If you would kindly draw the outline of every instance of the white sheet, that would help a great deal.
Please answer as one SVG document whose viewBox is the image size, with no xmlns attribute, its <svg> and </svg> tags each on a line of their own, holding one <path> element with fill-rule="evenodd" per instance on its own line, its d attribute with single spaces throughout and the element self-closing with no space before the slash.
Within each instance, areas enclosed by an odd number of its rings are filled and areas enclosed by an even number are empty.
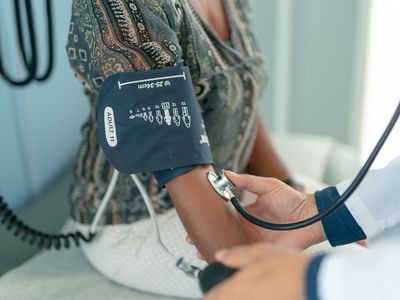
<svg viewBox="0 0 400 300">
<path fill-rule="evenodd" d="M 41 253 L 19 267 L 5 274 L 0 280 L 0 299 L 9 300 L 20 300 L 24 299 L 35 300 L 45 300 L 49 299 L 66 300 L 88 300 L 92 299 L 101 300 L 120 300 L 133 299 L 137 300 L 178 299 L 174 298 L 148 294 L 132 290 L 116 284 L 112 282 L 94 270 L 79 249 L 59 252 L 51 251 Z M 326 250 L 330 247 L 325 243 L 315 246 L 312 252 Z M 359 248 L 358 246 L 345 246 L 339 250 Z"/>
<path fill-rule="evenodd" d="M 80 248 L 73 247 L 69 250 L 59 251 L 43 251 L 20 266 L 8 272 L 0 278 L 0 300 L 20 300 L 24 299 L 35 300 L 89 300 L 93 299 L 100 300 L 124 300 L 128 299 L 143 300 L 154 300 L 158 299 L 169 300 L 179 298 L 167 297 L 163 297 L 159 295 L 154 295 L 133 290 L 117 284 L 108 279 L 95 270 L 85 256 Z M 76 230 L 71 222 L 67 222 L 63 229 L 64 232 Z"/>
<path fill-rule="evenodd" d="M 24 299 L 35 300 L 57 299 L 58 300 L 88 300 L 92 299 L 101 300 L 107 300 L 111 299 L 116 300 L 136 299 L 140 300 L 171 299 L 176 299 L 143 293 L 126 288 L 112 282 L 93 269 L 82 253 L 80 249 L 71 249 L 73 250 L 59 252 L 53 251 L 42 252 L 30 260 L 19 267 L 5 274 L 0 280 L 0 299 L 5 300 L 20 300 Z"/>
</svg>

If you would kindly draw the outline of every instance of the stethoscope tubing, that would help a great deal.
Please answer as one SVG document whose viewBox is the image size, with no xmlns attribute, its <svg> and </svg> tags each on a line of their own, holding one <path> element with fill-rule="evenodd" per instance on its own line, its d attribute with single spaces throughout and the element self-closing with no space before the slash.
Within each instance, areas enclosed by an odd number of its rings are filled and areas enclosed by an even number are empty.
<svg viewBox="0 0 400 300">
<path fill-rule="evenodd" d="M 229 200 L 232 204 L 241 215 L 250 222 L 260 227 L 267 229 L 278 231 L 283 231 L 299 229 L 313 224 L 320 221 L 328 216 L 332 215 L 339 207 L 347 201 L 349 197 L 353 194 L 365 177 L 368 172 L 395 125 L 400 115 L 400 101 L 397 108 L 385 130 L 365 163 L 349 186 L 339 198 L 326 209 L 312 217 L 301 221 L 283 224 L 273 223 L 262 220 L 247 212 L 241 205 L 237 197 L 233 197 Z"/>
</svg>

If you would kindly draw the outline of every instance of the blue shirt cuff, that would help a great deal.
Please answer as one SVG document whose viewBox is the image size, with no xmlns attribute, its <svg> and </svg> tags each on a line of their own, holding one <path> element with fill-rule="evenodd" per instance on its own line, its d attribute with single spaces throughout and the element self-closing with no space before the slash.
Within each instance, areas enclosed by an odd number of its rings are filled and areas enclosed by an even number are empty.
<svg viewBox="0 0 400 300">
<path fill-rule="evenodd" d="M 331 245 L 336 246 L 347 244 L 367 238 L 364 232 L 345 205 L 341 205 L 335 212 L 322 220 L 322 224 L 326 235 Z M 334 187 L 329 187 L 321 191 L 315 193 L 315 196 L 318 212 L 321 212 L 325 210 L 335 202 L 340 196 L 336 188 Z"/>
<path fill-rule="evenodd" d="M 319 300 L 318 293 L 318 287 L 317 283 L 318 273 L 321 263 L 325 255 L 319 255 L 315 257 L 314 257 L 310 263 L 306 274 L 306 299 L 309 300 Z"/>
<path fill-rule="evenodd" d="M 154 171 L 153 174 L 158 182 L 159 186 L 163 186 L 173 179 L 182 175 L 189 172 L 194 169 L 197 165 L 192 165 L 190 166 L 178 167 L 176 168 L 166 169 L 158 171 Z"/>
</svg>

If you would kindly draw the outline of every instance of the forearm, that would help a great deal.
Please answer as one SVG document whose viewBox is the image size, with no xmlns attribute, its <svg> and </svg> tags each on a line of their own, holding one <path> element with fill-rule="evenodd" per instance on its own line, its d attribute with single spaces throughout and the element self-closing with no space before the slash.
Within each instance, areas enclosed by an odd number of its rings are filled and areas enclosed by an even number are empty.
<svg viewBox="0 0 400 300">
<path fill-rule="evenodd" d="M 246 243 L 246 240 L 233 210 L 213 189 L 206 178 L 207 172 L 213 168 L 209 166 L 199 166 L 189 172 L 170 181 L 166 186 L 174 204 L 178 214 L 186 230 L 194 242 L 196 246 L 208 262 L 213 262 L 215 251 Z"/>
<path fill-rule="evenodd" d="M 257 123 L 257 132 L 250 159 L 247 168 L 247 172 L 254 175 L 258 176 L 267 177 L 273 177 L 282 180 L 286 180 L 290 178 L 291 174 L 282 161 L 279 156 L 273 145 L 270 135 L 262 119 L 258 116 Z"/>
</svg>

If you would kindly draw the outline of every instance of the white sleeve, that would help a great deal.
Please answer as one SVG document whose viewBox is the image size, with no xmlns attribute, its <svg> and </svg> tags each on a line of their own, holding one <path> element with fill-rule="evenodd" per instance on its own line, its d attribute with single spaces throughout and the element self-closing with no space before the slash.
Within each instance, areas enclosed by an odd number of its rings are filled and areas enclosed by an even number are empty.
<svg viewBox="0 0 400 300">
<path fill-rule="evenodd" d="M 332 254 L 324 258 L 320 266 L 318 273 L 317 282 L 318 288 L 317 292 L 319 300 L 350 300 L 361 299 L 365 300 L 388 299 L 399 299 L 400 295 L 399 273 L 400 261 L 400 244 L 393 244 L 372 252 L 338 253 Z"/>
<path fill-rule="evenodd" d="M 384 230 L 400 223 L 400 156 L 383 169 L 371 170 L 366 176 L 363 181 L 350 198 L 346 202 L 346 206 L 354 218 L 363 230 L 367 237 L 371 238 Z M 350 184 L 352 180 L 348 180 L 337 185 L 336 187 L 340 196 Z"/>
</svg>

